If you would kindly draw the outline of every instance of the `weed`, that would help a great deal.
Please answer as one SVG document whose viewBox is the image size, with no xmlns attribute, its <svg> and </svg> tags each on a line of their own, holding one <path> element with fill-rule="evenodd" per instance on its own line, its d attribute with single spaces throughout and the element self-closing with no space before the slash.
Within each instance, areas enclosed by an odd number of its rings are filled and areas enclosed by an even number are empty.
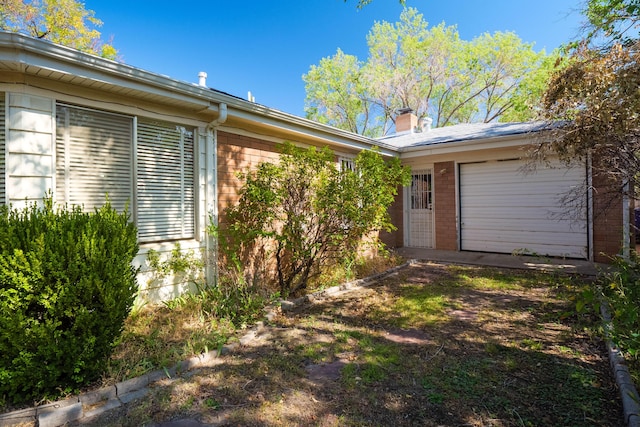
<svg viewBox="0 0 640 427">
<path fill-rule="evenodd" d="M 524 338 L 526 339 L 521 340 L 521 344 L 526 348 L 531 350 L 538 351 L 542 350 L 543 346 L 543 344 L 539 341 L 532 339 L 528 338 Z"/>
<path fill-rule="evenodd" d="M 210 409 L 217 410 L 221 408 L 222 406 L 222 404 L 215 399 L 210 397 L 210 398 L 205 399 L 204 404 L 204 406 Z"/>
</svg>

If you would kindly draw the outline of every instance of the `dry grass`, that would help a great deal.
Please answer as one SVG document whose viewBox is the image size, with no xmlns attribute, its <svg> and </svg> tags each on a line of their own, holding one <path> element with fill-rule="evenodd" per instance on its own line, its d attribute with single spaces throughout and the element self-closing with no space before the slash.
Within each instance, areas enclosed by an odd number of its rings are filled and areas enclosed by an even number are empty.
<svg viewBox="0 0 640 427">
<path fill-rule="evenodd" d="M 555 275 L 481 268 L 421 264 L 405 269 L 401 273 L 376 284 L 282 314 L 251 343 L 220 359 L 220 365 L 154 387 L 150 395 L 102 418 L 93 420 L 93 425 L 122 426 L 146 425 L 182 418 L 192 418 L 211 425 L 279 426 L 284 425 L 349 426 L 389 425 L 464 426 L 622 426 L 620 402 L 612 380 L 603 343 L 587 331 L 596 319 L 572 313 L 570 301 L 581 284 Z"/>
<path fill-rule="evenodd" d="M 265 296 L 259 297 L 254 301 L 247 302 L 246 294 L 242 300 L 238 297 L 233 300 L 219 303 L 237 304 L 237 310 L 247 310 L 246 316 L 220 316 L 215 307 L 218 302 L 213 298 L 193 296 L 185 296 L 164 304 L 144 307 L 133 312 L 127 320 L 120 342 L 116 348 L 101 382 L 102 385 L 109 385 L 119 381 L 135 377 L 150 371 L 174 366 L 178 362 L 198 354 L 219 348 L 223 345 L 236 340 L 239 334 L 262 315 L 262 306 L 270 300 Z M 352 269 L 337 268 L 320 276 L 313 285 L 316 289 L 358 278 L 364 277 L 384 271 L 402 262 L 402 258 L 387 255 L 358 260 L 352 265 Z"/>
</svg>

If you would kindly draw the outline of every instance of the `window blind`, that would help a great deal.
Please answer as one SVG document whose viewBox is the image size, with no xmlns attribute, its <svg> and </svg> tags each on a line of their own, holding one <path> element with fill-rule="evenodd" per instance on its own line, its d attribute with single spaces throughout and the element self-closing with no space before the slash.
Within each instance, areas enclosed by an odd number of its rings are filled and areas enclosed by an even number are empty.
<svg viewBox="0 0 640 427">
<path fill-rule="evenodd" d="M 71 205 L 84 206 L 84 211 L 91 211 L 96 207 L 102 206 L 105 202 L 107 195 L 113 207 L 121 212 L 132 200 L 132 158 L 133 118 L 126 116 L 59 104 L 56 109 L 56 187 L 57 199 Z"/>
<path fill-rule="evenodd" d="M 175 124 L 139 119 L 137 129 L 137 207 L 139 236 L 141 241 L 154 241 L 193 238 L 195 234 L 194 148 L 194 132 Z"/>
</svg>

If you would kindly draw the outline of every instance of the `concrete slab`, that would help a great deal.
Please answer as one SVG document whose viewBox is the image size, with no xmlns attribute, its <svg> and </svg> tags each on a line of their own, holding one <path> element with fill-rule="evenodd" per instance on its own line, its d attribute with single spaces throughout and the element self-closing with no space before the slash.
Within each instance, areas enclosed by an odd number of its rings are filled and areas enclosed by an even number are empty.
<svg viewBox="0 0 640 427">
<path fill-rule="evenodd" d="M 29 408 L 22 410 L 15 411 L 8 413 L 0 414 L 0 427 L 7 427 L 19 425 L 23 424 L 28 425 L 34 425 L 37 419 L 37 415 L 36 408 Z"/>
<path fill-rule="evenodd" d="M 83 408 L 82 403 L 78 402 L 71 405 L 62 407 L 54 407 L 48 408 L 40 413 L 40 409 L 38 412 L 38 425 L 41 427 L 58 427 L 79 419 L 83 417 Z"/>
<path fill-rule="evenodd" d="M 464 251 L 449 251 L 419 248 L 399 248 L 394 251 L 403 257 L 425 261 L 475 265 L 505 268 L 552 271 L 595 276 L 599 270 L 607 267 L 586 260 L 555 258 L 551 257 L 529 256 Z"/>
</svg>

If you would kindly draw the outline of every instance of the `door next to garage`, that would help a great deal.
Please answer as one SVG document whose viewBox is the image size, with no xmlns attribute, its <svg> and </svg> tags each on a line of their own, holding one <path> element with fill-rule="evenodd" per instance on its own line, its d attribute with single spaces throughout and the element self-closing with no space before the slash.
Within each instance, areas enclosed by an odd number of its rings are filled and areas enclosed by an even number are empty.
<svg viewBox="0 0 640 427">
<path fill-rule="evenodd" d="M 405 193 L 408 194 L 405 204 L 408 208 L 406 222 L 407 226 L 405 237 L 406 246 L 418 248 L 433 248 L 434 238 L 433 203 L 433 178 L 431 169 L 412 171 L 412 180 L 410 189 Z"/>
<path fill-rule="evenodd" d="M 586 197 L 583 192 L 582 199 L 574 197 L 584 188 L 586 171 L 584 166 L 569 168 L 559 163 L 539 167 L 532 173 L 523 173 L 524 160 L 504 160 L 459 165 L 460 243 L 461 250 L 506 253 L 516 253 L 577 258 L 588 258 L 588 237 Z M 573 191 L 574 196 L 572 206 L 568 205 L 568 196 Z"/>
</svg>

